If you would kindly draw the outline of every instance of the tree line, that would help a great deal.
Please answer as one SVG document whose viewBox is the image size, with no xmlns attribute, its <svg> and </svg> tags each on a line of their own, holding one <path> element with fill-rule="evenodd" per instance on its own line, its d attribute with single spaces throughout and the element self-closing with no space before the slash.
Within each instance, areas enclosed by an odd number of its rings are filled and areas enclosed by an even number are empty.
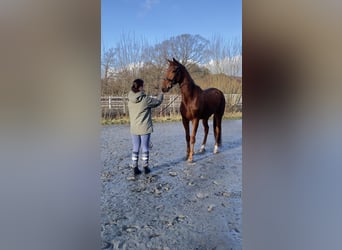
<svg viewBox="0 0 342 250">
<path fill-rule="evenodd" d="M 146 39 L 142 38 L 138 38 L 133 34 L 123 34 L 115 47 L 108 48 L 104 48 L 101 57 L 101 92 L 102 96 L 111 95 L 123 96 L 127 94 L 134 79 L 139 78 L 143 79 L 145 83 L 145 91 L 150 94 L 157 94 L 167 66 L 168 66 L 166 59 L 170 59 L 175 58 L 185 65 L 195 82 L 202 88 L 215 87 L 220 89 L 227 94 L 241 94 L 242 90 L 241 65 L 241 41 L 238 39 L 225 40 L 219 35 L 215 35 L 209 40 L 199 35 L 184 34 L 171 37 L 161 42 L 150 45 Z M 180 90 L 177 88 L 172 88 L 171 93 L 177 94 Z"/>
</svg>

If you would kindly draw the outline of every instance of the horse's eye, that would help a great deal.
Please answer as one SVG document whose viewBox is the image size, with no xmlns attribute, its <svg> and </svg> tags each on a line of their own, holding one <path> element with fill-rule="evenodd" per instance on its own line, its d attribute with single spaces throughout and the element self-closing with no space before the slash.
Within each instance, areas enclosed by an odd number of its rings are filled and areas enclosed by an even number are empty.
<svg viewBox="0 0 342 250">
<path fill-rule="evenodd" d="M 179 67 L 175 67 L 173 71 L 171 72 L 176 73 L 179 71 Z"/>
</svg>

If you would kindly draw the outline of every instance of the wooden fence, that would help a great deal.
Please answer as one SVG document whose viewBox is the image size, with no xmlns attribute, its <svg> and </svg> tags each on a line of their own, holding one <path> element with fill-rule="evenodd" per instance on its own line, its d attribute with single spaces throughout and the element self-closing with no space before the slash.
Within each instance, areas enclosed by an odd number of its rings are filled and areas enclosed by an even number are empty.
<svg viewBox="0 0 342 250">
<path fill-rule="evenodd" d="M 101 96 L 101 106 L 102 118 L 113 118 L 128 115 L 128 110 L 127 103 L 128 105 L 128 100 L 127 96 Z M 181 95 L 164 95 L 164 100 L 162 104 L 157 108 L 153 109 L 154 115 L 160 115 L 165 116 L 176 115 L 179 113 L 179 109 L 181 101 Z M 226 104 L 226 112 L 231 112 L 242 111 L 242 94 L 225 94 Z"/>
</svg>

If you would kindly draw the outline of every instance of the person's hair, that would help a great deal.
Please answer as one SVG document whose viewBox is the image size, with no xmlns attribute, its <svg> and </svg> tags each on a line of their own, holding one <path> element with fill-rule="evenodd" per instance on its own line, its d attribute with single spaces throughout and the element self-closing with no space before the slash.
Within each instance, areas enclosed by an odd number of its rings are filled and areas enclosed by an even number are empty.
<svg viewBox="0 0 342 250">
<path fill-rule="evenodd" d="M 131 90 L 135 93 L 139 92 L 139 88 L 143 86 L 144 85 L 144 81 L 141 79 L 135 79 L 133 82 L 132 87 L 131 85 Z"/>
</svg>

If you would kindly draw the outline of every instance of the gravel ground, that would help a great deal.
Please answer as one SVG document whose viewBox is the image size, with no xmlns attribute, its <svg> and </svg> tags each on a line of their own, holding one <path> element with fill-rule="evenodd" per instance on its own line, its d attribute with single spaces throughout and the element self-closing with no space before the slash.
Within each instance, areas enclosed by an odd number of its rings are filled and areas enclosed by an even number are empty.
<svg viewBox="0 0 342 250">
<path fill-rule="evenodd" d="M 242 204 L 241 200 L 242 182 L 242 120 L 224 120 L 222 124 L 222 146 L 218 154 L 213 154 L 214 140 L 211 120 L 207 143 L 206 152 L 194 154 L 194 163 L 185 162 L 185 143 L 184 130 L 181 122 L 155 123 L 151 139 L 154 147 L 150 150 L 150 163 L 152 171 L 149 175 L 140 175 L 135 179 L 129 166 L 131 160 L 131 143 L 129 129 L 129 125 L 103 126 L 101 137 L 101 156 L 103 167 L 101 175 L 102 186 L 101 205 L 101 227 L 102 249 L 168 249 L 172 250 L 211 249 L 242 249 L 241 233 L 241 224 Z M 196 140 L 195 150 L 199 150 L 203 135 L 203 128 L 200 124 Z"/>
</svg>

